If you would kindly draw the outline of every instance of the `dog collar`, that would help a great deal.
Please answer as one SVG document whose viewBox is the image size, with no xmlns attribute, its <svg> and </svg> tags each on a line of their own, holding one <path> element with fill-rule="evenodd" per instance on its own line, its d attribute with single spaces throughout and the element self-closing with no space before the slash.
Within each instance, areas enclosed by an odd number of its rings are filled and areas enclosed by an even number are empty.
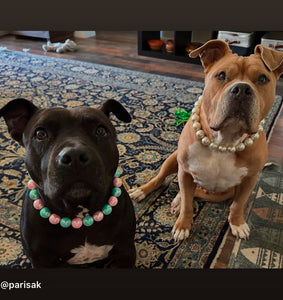
<svg viewBox="0 0 283 300">
<path fill-rule="evenodd" d="M 228 152 L 233 153 L 237 151 L 243 151 L 247 146 L 251 146 L 255 140 L 259 138 L 259 133 L 263 130 L 264 120 L 261 121 L 258 127 L 258 129 L 256 133 L 251 135 L 246 136 L 242 141 L 235 145 L 227 146 L 225 146 L 215 143 L 214 140 L 211 140 L 207 137 L 202 129 L 200 121 L 200 106 L 202 99 L 202 94 L 195 103 L 192 112 L 192 116 L 191 116 L 193 123 L 193 129 L 194 127 L 196 137 L 201 140 L 201 143 L 205 146 L 209 147 L 212 151 L 213 150 L 221 152 Z"/>
<path fill-rule="evenodd" d="M 122 192 L 120 187 L 122 186 L 122 179 L 118 177 L 120 177 L 120 171 L 117 169 L 114 176 L 112 194 L 109 199 L 107 205 L 106 203 L 100 211 L 96 211 L 92 216 L 88 214 L 82 218 L 78 217 L 71 219 L 67 217 L 61 217 L 56 214 L 51 212 L 49 208 L 45 206 L 44 201 L 40 197 L 37 187 L 36 182 L 30 179 L 27 186 L 30 190 L 29 192 L 29 196 L 33 201 L 33 205 L 36 210 L 39 210 L 39 213 L 42 218 L 49 219 L 49 222 L 54 225 L 60 224 L 62 228 L 67 228 L 71 226 L 76 229 L 80 228 L 83 225 L 87 226 L 91 226 L 94 222 L 98 222 L 102 221 L 105 215 L 109 215 L 112 211 L 112 207 L 116 206 L 118 203 L 118 198 Z"/>
</svg>

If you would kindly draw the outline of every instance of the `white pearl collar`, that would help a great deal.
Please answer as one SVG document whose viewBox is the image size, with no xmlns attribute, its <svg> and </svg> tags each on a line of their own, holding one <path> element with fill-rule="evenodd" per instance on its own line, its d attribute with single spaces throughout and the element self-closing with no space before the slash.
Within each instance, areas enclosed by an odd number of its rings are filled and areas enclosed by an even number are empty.
<svg viewBox="0 0 283 300">
<path fill-rule="evenodd" d="M 237 151 L 243 151 L 247 146 L 251 146 L 255 140 L 259 138 L 259 133 L 264 130 L 263 129 L 264 120 L 261 121 L 258 127 L 258 129 L 256 133 L 251 135 L 247 135 L 246 137 L 243 136 L 238 144 L 229 146 L 224 146 L 220 144 L 215 143 L 215 141 L 211 140 L 207 137 L 202 129 L 200 121 L 200 105 L 202 100 L 202 96 L 200 96 L 198 100 L 198 101 L 195 102 L 191 118 L 193 122 L 193 129 L 194 127 L 196 137 L 200 140 L 203 145 L 208 147 L 212 150 L 223 152 L 228 152 L 233 153 Z"/>
</svg>

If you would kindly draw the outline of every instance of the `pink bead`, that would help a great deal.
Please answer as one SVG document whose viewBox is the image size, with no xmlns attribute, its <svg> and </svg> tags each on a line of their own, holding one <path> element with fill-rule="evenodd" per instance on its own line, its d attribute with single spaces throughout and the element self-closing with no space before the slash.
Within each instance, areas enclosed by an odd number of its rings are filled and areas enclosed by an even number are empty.
<svg viewBox="0 0 283 300">
<path fill-rule="evenodd" d="M 43 203 L 42 199 L 38 198 L 40 199 L 36 199 L 33 203 L 34 208 L 38 210 L 41 210 L 44 206 L 44 201 Z"/>
<path fill-rule="evenodd" d="M 100 222 L 104 217 L 104 215 L 102 211 L 97 211 L 97 212 L 93 214 L 93 218 L 96 222 Z"/>
<path fill-rule="evenodd" d="M 54 225 L 58 224 L 59 222 L 60 224 L 61 217 L 55 214 L 51 214 L 49 218 L 49 222 Z"/>
<path fill-rule="evenodd" d="M 72 227 L 76 229 L 77 229 L 81 227 L 83 223 L 81 218 L 77 217 L 73 219 L 71 225 L 72 223 Z"/>
<path fill-rule="evenodd" d="M 111 196 L 108 201 L 108 204 L 112 207 L 116 206 L 118 202 L 118 200 L 115 196 Z"/>
<path fill-rule="evenodd" d="M 121 187 L 122 185 L 122 179 L 120 178 L 114 178 L 113 183 L 114 187 Z"/>
<path fill-rule="evenodd" d="M 37 186 L 35 182 L 31 179 L 28 181 L 27 187 L 28 185 L 28 188 L 32 190 L 32 189 L 36 189 Z"/>
</svg>

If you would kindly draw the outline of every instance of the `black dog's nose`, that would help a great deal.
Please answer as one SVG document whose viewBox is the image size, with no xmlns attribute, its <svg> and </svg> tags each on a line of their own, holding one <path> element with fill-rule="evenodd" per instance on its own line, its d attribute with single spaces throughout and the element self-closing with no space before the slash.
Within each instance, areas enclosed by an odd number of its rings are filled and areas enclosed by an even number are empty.
<svg viewBox="0 0 283 300">
<path fill-rule="evenodd" d="M 250 85 L 245 83 L 239 83 L 234 85 L 233 85 L 231 89 L 230 90 L 230 95 L 234 98 L 240 99 L 242 98 L 249 97 L 253 95 L 253 91 Z"/>
<path fill-rule="evenodd" d="M 66 147 L 62 149 L 58 155 L 56 160 L 58 165 L 62 167 L 86 167 L 90 162 L 90 155 L 88 151 L 83 147 Z"/>
</svg>

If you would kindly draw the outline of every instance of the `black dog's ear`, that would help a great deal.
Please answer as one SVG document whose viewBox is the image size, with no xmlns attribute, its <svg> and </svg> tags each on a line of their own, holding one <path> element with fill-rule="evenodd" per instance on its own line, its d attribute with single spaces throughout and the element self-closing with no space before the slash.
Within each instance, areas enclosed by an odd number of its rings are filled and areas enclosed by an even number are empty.
<svg viewBox="0 0 283 300">
<path fill-rule="evenodd" d="M 0 110 L 0 117 L 4 117 L 6 123 L 8 127 L 8 131 L 13 139 L 20 143 L 19 144 L 23 145 L 22 140 L 22 135 L 28 122 L 33 115 L 38 109 L 37 107 L 28 100 L 19 98 L 12 100 L 7 104 Z"/>
<path fill-rule="evenodd" d="M 108 99 L 100 108 L 100 109 L 108 118 L 110 114 L 111 111 L 118 119 L 127 123 L 131 122 L 131 117 L 130 115 L 124 107 L 117 101 L 112 99 Z"/>
</svg>

